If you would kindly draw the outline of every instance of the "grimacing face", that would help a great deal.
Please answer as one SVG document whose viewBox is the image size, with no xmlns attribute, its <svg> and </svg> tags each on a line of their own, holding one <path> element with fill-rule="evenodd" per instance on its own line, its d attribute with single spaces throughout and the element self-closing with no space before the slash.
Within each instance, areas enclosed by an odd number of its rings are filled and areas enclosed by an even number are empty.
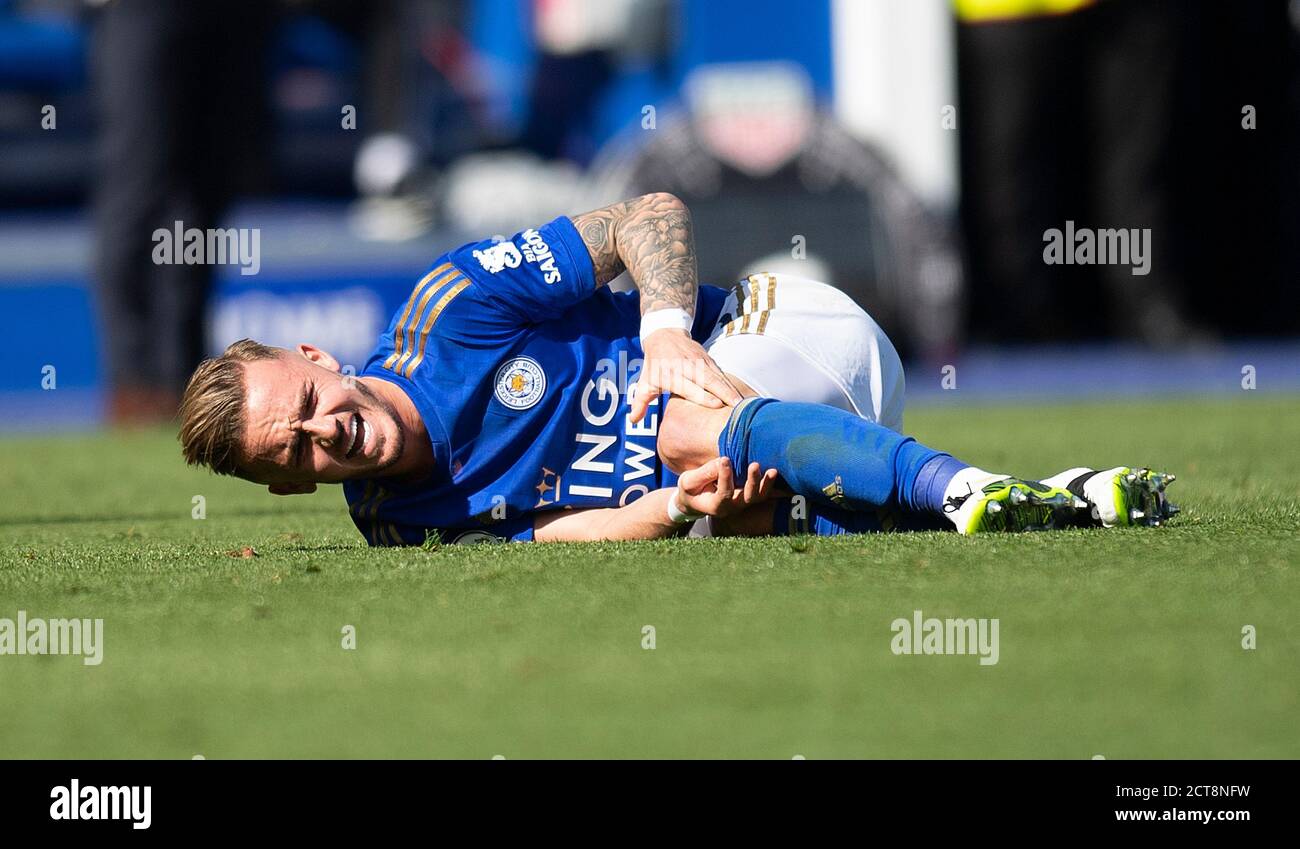
<svg viewBox="0 0 1300 849">
<path fill-rule="evenodd" d="M 268 484 L 273 493 L 288 494 L 313 491 L 315 484 L 379 476 L 402 456 L 405 437 L 396 410 L 360 378 L 341 374 L 338 362 L 328 353 L 309 345 L 301 345 L 275 358 L 243 363 L 246 404 L 246 419 L 240 454 L 242 467 L 257 482 Z"/>
</svg>

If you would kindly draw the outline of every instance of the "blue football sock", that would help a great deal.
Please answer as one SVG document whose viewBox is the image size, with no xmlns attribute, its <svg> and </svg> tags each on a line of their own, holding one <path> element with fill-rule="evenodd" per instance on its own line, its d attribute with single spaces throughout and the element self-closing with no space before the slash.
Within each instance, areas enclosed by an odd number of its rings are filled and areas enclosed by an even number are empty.
<svg viewBox="0 0 1300 849">
<path fill-rule="evenodd" d="M 735 474 L 742 477 L 750 462 L 757 462 L 765 471 L 774 467 L 791 490 L 817 504 L 857 512 L 896 507 L 912 512 L 942 513 L 944 489 L 954 474 L 967 465 L 902 435 L 842 410 L 828 406 L 755 398 L 737 405 L 718 440 L 719 454 L 730 458 Z"/>
<path fill-rule="evenodd" d="M 950 482 L 957 472 L 970 466 L 948 454 L 938 454 L 926 462 L 919 471 L 912 487 L 912 502 L 919 510 L 942 513 L 944 506 L 944 495 Z"/>
</svg>

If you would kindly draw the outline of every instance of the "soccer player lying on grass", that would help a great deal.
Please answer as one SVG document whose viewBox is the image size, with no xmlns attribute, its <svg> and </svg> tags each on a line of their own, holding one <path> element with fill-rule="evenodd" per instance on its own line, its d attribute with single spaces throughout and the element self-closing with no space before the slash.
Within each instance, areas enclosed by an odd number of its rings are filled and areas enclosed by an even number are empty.
<svg viewBox="0 0 1300 849">
<path fill-rule="evenodd" d="M 895 529 L 1026 530 L 1085 525 L 1159 524 L 1176 511 L 1163 497 L 1169 475 L 1121 467 L 1099 472 L 1077 467 L 1039 482 L 983 471 L 901 435 L 904 381 L 897 355 L 881 328 L 843 293 L 822 283 L 782 274 L 754 274 L 731 290 L 698 285 L 689 211 L 672 195 L 652 194 L 522 232 L 508 241 L 471 243 L 441 256 L 413 289 L 358 376 L 344 376 L 330 354 L 306 344 L 290 352 L 245 340 L 197 368 L 182 399 L 180 438 L 187 461 L 268 485 L 275 494 L 310 493 L 318 483 L 341 482 L 356 525 L 373 545 L 422 545 L 431 533 L 448 542 L 499 539 L 554 541 L 645 539 L 677 535 L 692 521 L 697 534 L 837 533 Z M 639 291 L 616 293 L 604 285 L 626 270 Z"/>
</svg>

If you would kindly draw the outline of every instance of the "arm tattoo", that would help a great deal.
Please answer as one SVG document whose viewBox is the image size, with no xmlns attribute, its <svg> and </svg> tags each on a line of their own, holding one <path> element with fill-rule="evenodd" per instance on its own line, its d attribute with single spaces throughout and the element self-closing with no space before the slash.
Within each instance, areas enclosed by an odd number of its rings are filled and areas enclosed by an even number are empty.
<svg viewBox="0 0 1300 849">
<path fill-rule="evenodd" d="M 611 205 L 573 218 L 573 223 L 580 234 L 589 252 L 595 269 L 597 286 L 604 286 L 624 271 L 625 267 L 617 252 L 616 239 L 616 224 L 626 213 L 631 201 Z"/>
<path fill-rule="evenodd" d="M 670 193 L 656 193 L 616 204 L 575 217 L 572 221 L 585 242 L 595 267 L 597 284 L 604 285 L 626 269 L 639 290 L 642 314 L 658 309 L 679 308 L 694 313 L 697 288 L 697 267 L 690 214 L 684 204 Z"/>
</svg>

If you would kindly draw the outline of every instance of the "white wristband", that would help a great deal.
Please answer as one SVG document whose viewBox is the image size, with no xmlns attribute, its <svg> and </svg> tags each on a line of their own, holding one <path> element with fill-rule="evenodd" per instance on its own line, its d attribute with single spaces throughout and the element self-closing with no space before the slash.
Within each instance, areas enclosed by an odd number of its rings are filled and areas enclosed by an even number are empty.
<svg viewBox="0 0 1300 849">
<path fill-rule="evenodd" d="M 684 330 L 690 332 L 693 325 L 693 318 L 688 312 L 679 308 L 667 308 L 652 311 L 643 315 L 641 319 L 639 335 L 642 340 L 658 330 L 671 328 Z"/>
<path fill-rule="evenodd" d="M 681 524 L 694 521 L 705 514 L 692 511 L 684 511 L 679 508 L 677 504 L 678 487 L 673 487 L 670 492 L 667 508 L 667 515 L 670 521 L 675 524 Z"/>
</svg>

